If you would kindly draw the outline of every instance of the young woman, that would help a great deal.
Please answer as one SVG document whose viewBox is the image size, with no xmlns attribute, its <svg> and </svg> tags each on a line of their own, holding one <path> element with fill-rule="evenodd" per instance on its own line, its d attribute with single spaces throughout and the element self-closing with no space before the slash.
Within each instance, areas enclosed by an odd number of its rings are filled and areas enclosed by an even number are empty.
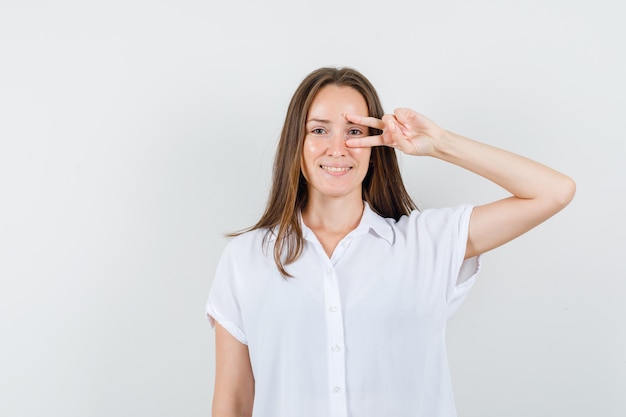
<svg viewBox="0 0 626 417">
<path fill-rule="evenodd" d="M 321 68 L 306 76 L 291 100 L 275 158 L 272 187 L 265 213 L 257 224 L 230 241 L 221 258 L 207 304 L 207 314 L 216 331 L 216 368 L 213 417 L 240 416 L 273 417 L 318 417 L 337 416 L 456 417 L 445 347 L 445 323 L 471 288 L 479 268 L 479 255 L 511 240 L 551 217 L 569 203 L 575 192 L 574 182 L 567 176 L 527 158 L 449 132 L 411 109 L 400 109 L 385 115 L 375 89 L 363 75 L 352 69 Z M 505 188 L 512 196 L 489 204 L 418 211 L 404 188 L 396 158 L 396 149 L 410 155 L 436 157 L 471 171 Z"/>
</svg>

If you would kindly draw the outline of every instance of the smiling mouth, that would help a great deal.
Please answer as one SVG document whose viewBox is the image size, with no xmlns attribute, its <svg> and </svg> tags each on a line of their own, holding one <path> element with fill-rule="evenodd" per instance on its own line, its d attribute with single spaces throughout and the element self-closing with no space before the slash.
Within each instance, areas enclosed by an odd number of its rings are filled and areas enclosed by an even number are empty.
<svg viewBox="0 0 626 417">
<path fill-rule="evenodd" d="M 352 168 L 350 167 L 336 167 L 320 165 L 321 168 L 328 171 L 338 173 L 342 172 L 346 172 L 350 170 Z"/>
</svg>

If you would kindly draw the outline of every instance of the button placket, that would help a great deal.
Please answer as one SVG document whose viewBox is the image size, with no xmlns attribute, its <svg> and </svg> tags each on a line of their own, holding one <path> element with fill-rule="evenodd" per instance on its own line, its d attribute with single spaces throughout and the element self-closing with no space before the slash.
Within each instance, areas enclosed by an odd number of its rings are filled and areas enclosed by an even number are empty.
<svg viewBox="0 0 626 417">
<path fill-rule="evenodd" d="M 326 269 L 326 275 L 324 280 L 326 308 L 326 320 L 330 350 L 328 354 L 328 366 L 330 405 L 331 411 L 330 416 L 335 417 L 343 417 L 347 416 L 347 407 L 345 391 L 345 357 L 343 320 L 337 279 L 334 268 L 331 266 Z"/>
</svg>

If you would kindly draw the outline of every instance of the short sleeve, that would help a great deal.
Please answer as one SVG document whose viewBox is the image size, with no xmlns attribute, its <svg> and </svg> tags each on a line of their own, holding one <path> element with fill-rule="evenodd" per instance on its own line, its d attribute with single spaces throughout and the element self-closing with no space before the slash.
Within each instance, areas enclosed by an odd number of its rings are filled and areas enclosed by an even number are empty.
<svg viewBox="0 0 626 417">
<path fill-rule="evenodd" d="M 215 275 L 206 306 L 206 314 L 212 328 L 215 328 L 215 321 L 223 327 L 234 337 L 243 344 L 247 344 L 247 338 L 244 329 L 242 318 L 240 303 L 240 292 L 238 287 L 237 276 L 238 270 L 236 260 L 238 258 L 234 252 L 232 245 L 228 245 L 225 250 L 218 264 Z"/>
<path fill-rule="evenodd" d="M 480 255 L 468 259 L 464 259 L 466 251 L 469 228 L 469 224 L 473 206 L 467 205 L 456 208 L 458 214 L 452 217 L 451 232 L 455 235 L 456 245 L 455 253 L 452 262 L 456 265 L 453 270 L 458 270 L 457 276 L 452 276 L 453 281 L 449 283 L 448 297 L 448 317 L 451 317 L 457 310 L 469 293 L 476 280 L 476 278 L 481 266 L 481 259 Z"/>
</svg>

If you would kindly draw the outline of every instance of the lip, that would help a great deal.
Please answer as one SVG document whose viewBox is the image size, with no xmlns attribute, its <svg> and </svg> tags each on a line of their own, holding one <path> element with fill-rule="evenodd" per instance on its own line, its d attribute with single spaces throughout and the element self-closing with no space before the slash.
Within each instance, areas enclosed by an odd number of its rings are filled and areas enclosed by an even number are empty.
<svg viewBox="0 0 626 417">
<path fill-rule="evenodd" d="M 344 175 L 349 172 L 352 168 L 351 166 L 339 165 L 327 165 L 321 164 L 320 168 L 330 175 L 335 176 L 340 176 Z"/>
</svg>

